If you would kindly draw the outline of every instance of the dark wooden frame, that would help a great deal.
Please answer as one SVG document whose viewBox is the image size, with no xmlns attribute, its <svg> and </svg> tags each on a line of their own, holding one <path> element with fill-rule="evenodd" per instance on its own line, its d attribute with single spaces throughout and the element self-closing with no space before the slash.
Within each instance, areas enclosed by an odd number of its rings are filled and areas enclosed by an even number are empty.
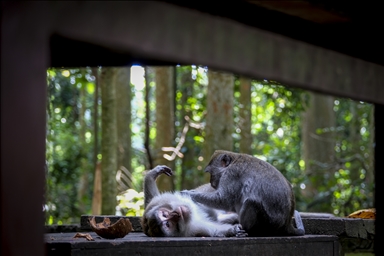
<svg viewBox="0 0 384 256">
<path fill-rule="evenodd" d="M 175 63 L 202 64 L 211 67 L 257 78 L 273 79 L 289 85 L 316 91 L 375 103 L 376 137 L 375 157 L 376 185 L 380 172 L 384 168 L 380 158 L 383 154 L 384 139 L 381 132 L 384 125 L 380 122 L 380 114 L 384 113 L 384 66 L 300 41 L 228 19 L 162 2 L 135 2 L 81 1 L 77 2 L 57 1 L 40 2 L 36 1 L 1 1 L 1 163 L 0 190 L 1 255 L 44 255 L 43 233 L 44 229 L 44 218 L 42 210 L 45 177 L 46 69 L 51 66 L 124 65 L 140 61 L 145 64 L 170 64 Z M 376 238 L 383 234 L 382 217 L 383 204 L 376 197 L 377 220 L 376 225 Z M 383 189 L 376 186 L 376 195 L 380 195 Z M 375 253 L 380 254 L 378 245 Z"/>
</svg>

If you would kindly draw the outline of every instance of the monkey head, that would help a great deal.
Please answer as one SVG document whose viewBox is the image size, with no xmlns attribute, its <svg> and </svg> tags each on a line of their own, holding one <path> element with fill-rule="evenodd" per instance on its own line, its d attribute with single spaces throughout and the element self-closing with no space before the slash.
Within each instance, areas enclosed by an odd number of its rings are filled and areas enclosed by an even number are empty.
<svg viewBox="0 0 384 256">
<path fill-rule="evenodd" d="M 206 166 L 205 171 L 206 172 L 210 173 L 210 180 L 211 186 L 215 189 L 217 189 L 219 185 L 221 177 L 223 173 L 226 169 L 233 161 L 234 160 L 229 153 L 233 153 L 221 150 L 216 150 L 212 156 L 210 161 L 208 165 Z"/>
<path fill-rule="evenodd" d="M 144 233 L 148 236 L 153 237 L 176 237 L 181 236 L 186 233 L 186 229 L 190 221 L 191 215 L 191 210 L 188 205 L 184 202 L 178 199 L 177 196 L 170 194 L 166 193 L 159 197 L 155 197 L 147 207 L 143 215 L 142 221 L 142 225 Z"/>
</svg>

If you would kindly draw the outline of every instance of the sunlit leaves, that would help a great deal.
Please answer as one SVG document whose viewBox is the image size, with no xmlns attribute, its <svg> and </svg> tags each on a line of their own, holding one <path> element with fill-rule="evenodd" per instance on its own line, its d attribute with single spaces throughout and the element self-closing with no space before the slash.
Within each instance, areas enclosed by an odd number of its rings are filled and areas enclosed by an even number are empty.
<svg viewBox="0 0 384 256">
<path fill-rule="evenodd" d="M 93 92 L 91 87 L 94 87 L 94 79 L 89 68 L 82 69 L 47 69 L 48 92 L 47 117 L 47 151 L 46 155 L 48 166 L 46 205 L 47 221 L 52 224 L 77 222 L 80 213 L 78 207 L 77 186 L 81 172 L 80 163 L 86 158 L 88 162 L 92 162 L 92 139 L 90 127 L 91 125 L 91 116 L 89 112 L 85 116 L 85 123 L 86 127 L 81 127 L 79 122 L 80 106 L 80 94 L 79 90 L 84 86 L 88 89 L 86 94 L 84 95 L 86 104 L 91 106 L 93 103 Z M 87 148 L 82 148 L 79 142 L 80 138 L 80 130 L 85 128 L 86 133 Z M 87 205 L 90 205 L 90 197 L 88 197 Z"/>
<path fill-rule="evenodd" d="M 62 70 L 61 73 L 64 77 L 69 77 L 70 75 L 70 74 L 69 70 Z"/>
<path fill-rule="evenodd" d="M 95 84 L 90 82 L 89 81 L 86 85 L 87 92 L 90 94 L 93 94 L 95 90 Z"/>
<path fill-rule="evenodd" d="M 254 134 L 255 140 L 254 146 L 255 154 L 267 156 L 267 161 L 274 161 L 279 169 L 288 176 L 293 175 L 299 170 L 298 163 L 300 156 L 300 136 L 299 138 L 300 127 L 299 123 L 300 119 L 300 111 L 302 111 L 301 100 L 301 91 L 291 89 L 284 87 L 277 83 L 263 80 L 265 81 L 253 81 L 251 97 L 252 101 L 252 134 Z M 277 162 L 273 159 L 280 159 Z"/>
<path fill-rule="evenodd" d="M 47 113 L 48 117 L 47 146 L 48 176 L 47 183 L 48 194 L 46 211 L 50 213 L 46 220 L 53 224 L 78 221 L 80 213 L 77 208 L 77 186 L 81 171 L 79 166 L 82 158 L 92 162 L 94 133 L 91 128 L 93 115 L 93 102 L 95 90 L 95 79 L 90 68 L 83 69 L 47 69 L 48 95 Z M 308 95 L 304 91 L 283 86 L 275 81 L 253 80 L 251 91 L 251 106 L 252 122 L 251 131 L 254 143 L 252 145 L 253 154 L 275 165 L 292 183 L 296 196 L 298 209 L 305 209 L 305 203 L 301 197 L 301 192 L 310 181 L 310 177 L 304 173 L 306 164 L 303 159 L 301 149 L 301 136 L 302 114 L 308 101 Z M 334 147 L 336 156 L 331 170 L 322 176 L 324 182 L 317 188 L 319 192 L 316 198 L 332 197 L 332 205 L 335 214 L 342 215 L 353 210 L 372 206 L 373 190 L 373 183 L 369 181 L 371 170 L 373 140 L 372 136 L 372 105 L 366 103 L 337 98 L 334 102 L 333 109 L 337 117 L 337 124 L 333 127 L 318 128 L 315 134 L 320 135 L 331 131 L 337 133 L 337 141 Z M 189 79 L 182 80 L 178 77 L 175 96 L 176 116 L 175 126 L 178 132 L 177 142 L 181 137 L 186 115 L 195 126 L 190 128 L 186 136 L 186 144 L 181 148 L 182 153 L 191 152 L 193 159 L 190 169 L 185 169 L 185 179 L 193 178 L 197 170 L 204 168 L 199 159 L 204 143 L 204 128 L 206 105 L 206 94 L 208 82 L 206 67 L 194 66 L 177 66 L 178 76 L 186 75 Z M 139 75 L 133 77 L 132 122 L 133 144 L 134 156 L 132 160 L 134 187 L 139 192 L 142 188 L 143 173 L 147 164 L 146 154 L 143 148 L 143 139 L 145 119 L 145 107 L 144 68 L 135 65 L 131 70 Z M 139 215 L 142 208 L 140 195 L 133 198 L 121 198 L 122 213 L 130 215 Z M 150 121 L 150 138 L 153 142 L 157 134 L 153 116 L 157 106 L 154 97 L 155 84 L 152 76 L 149 72 L 150 93 L 149 100 L 151 114 Z M 85 91 L 87 109 L 84 113 L 86 149 L 82 149 L 79 144 L 81 124 L 79 118 L 81 105 L 80 90 Z M 233 132 L 235 145 L 234 150 L 238 150 L 241 129 L 238 113 L 239 107 L 239 89 L 235 86 L 235 104 L 234 115 L 236 127 Z M 355 135 L 357 139 L 351 139 L 351 135 Z M 101 154 L 96 157 L 101 160 Z M 91 198 L 90 191 L 87 198 Z"/>
<path fill-rule="evenodd" d="M 335 149 L 337 154 L 337 158 L 343 161 L 343 166 L 335 174 L 337 181 L 337 186 L 334 191 L 335 201 L 333 205 L 335 213 L 345 215 L 362 208 L 368 208 L 373 206 L 373 184 L 372 179 L 367 176 L 367 170 L 373 175 L 372 157 L 373 151 L 372 144 L 373 140 L 371 132 L 373 124 L 372 105 L 362 102 L 357 102 L 350 100 L 340 99 L 335 101 L 335 105 L 334 109 L 338 116 L 337 121 L 338 123 L 336 128 L 338 140 Z"/>
<path fill-rule="evenodd" d="M 127 216 L 143 216 L 144 208 L 144 193 L 142 192 L 138 192 L 132 189 L 128 189 L 125 193 L 122 194 L 117 196 L 118 204 L 117 210 L 119 214 Z"/>
</svg>

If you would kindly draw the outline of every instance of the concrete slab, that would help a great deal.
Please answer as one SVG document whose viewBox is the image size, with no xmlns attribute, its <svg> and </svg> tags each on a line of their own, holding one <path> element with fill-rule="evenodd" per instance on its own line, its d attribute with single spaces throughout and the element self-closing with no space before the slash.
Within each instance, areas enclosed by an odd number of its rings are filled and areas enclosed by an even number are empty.
<svg viewBox="0 0 384 256">
<path fill-rule="evenodd" d="M 75 232 L 70 233 L 55 233 L 45 234 L 45 238 L 47 255 L 90 255 L 94 256 L 115 255 L 163 255 L 167 256 L 172 255 L 208 255 L 212 256 L 219 255 L 234 255 L 238 256 L 243 255 L 255 255 L 274 256 L 278 255 L 293 256 L 325 256 L 329 255 L 336 256 L 340 255 L 340 248 L 337 236 L 319 235 L 308 235 L 300 237 L 275 237 L 247 238 L 217 238 L 213 237 L 153 238 L 147 236 L 141 232 L 132 232 L 123 238 L 110 240 L 101 238 L 94 232 L 88 232 L 96 241 L 88 241 L 84 238 L 74 238 Z"/>
<path fill-rule="evenodd" d="M 302 218 L 307 235 L 318 235 L 337 236 L 341 246 L 341 254 L 351 252 L 370 253 L 374 252 L 375 224 L 375 220 L 367 219 L 342 218 L 338 217 L 326 216 L 325 214 L 315 215 L 311 213 Z M 135 231 L 138 232 L 142 232 L 142 229 L 140 225 L 140 217 L 114 216 L 108 216 L 111 220 L 113 222 L 117 221 L 120 217 L 128 218 L 131 222 Z M 93 216 L 84 215 L 81 218 L 79 230 L 91 231 L 88 221 L 88 219 Z M 96 216 L 96 221 L 101 222 L 104 216 Z"/>
</svg>

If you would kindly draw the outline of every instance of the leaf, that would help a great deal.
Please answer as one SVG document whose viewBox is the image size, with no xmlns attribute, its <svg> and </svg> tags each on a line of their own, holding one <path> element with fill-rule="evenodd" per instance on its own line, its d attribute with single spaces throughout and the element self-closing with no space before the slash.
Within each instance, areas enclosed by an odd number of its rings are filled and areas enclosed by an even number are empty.
<svg viewBox="0 0 384 256">
<path fill-rule="evenodd" d="M 75 238 L 86 238 L 86 240 L 90 241 L 94 241 L 94 240 L 90 234 L 88 233 L 76 233 L 74 237 Z"/>
<path fill-rule="evenodd" d="M 90 94 L 93 94 L 95 90 L 95 84 L 93 83 L 88 82 L 86 85 L 87 92 Z"/>
</svg>

